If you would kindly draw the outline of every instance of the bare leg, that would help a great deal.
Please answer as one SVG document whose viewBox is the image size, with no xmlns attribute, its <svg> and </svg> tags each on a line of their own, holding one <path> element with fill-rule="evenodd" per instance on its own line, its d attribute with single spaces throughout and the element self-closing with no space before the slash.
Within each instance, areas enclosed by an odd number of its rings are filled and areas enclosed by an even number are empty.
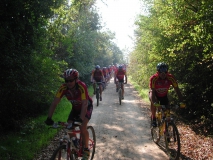
<svg viewBox="0 0 213 160">
<path fill-rule="evenodd" d="M 85 145 L 84 148 L 88 148 L 89 134 L 87 130 L 87 125 L 89 120 L 85 117 L 85 119 L 83 121 L 82 125 L 80 127 L 81 132 L 83 140 L 83 144 Z"/>
</svg>

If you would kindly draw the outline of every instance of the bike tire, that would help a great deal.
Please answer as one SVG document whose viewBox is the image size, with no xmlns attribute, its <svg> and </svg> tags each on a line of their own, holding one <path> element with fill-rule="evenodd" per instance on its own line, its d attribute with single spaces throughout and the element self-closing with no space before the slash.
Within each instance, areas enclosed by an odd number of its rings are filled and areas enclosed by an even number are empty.
<svg viewBox="0 0 213 160">
<path fill-rule="evenodd" d="M 119 89 L 118 91 L 119 103 L 121 106 L 122 94 L 122 89 Z"/>
<path fill-rule="evenodd" d="M 97 106 L 99 105 L 99 99 L 100 99 L 99 95 L 99 91 L 100 90 L 96 89 L 96 94 Z"/>
<path fill-rule="evenodd" d="M 161 136 L 160 135 L 160 131 L 159 127 L 152 127 L 151 130 L 151 134 L 153 142 L 157 144 L 159 143 Z"/>
<path fill-rule="evenodd" d="M 92 126 L 88 126 L 87 129 L 89 133 L 89 144 L 88 142 L 89 146 L 88 146 L 90 150 L 90 155 L 89 160 L 92 160 L 94 157 L 96 145 L 96 137 L 94 129 Z"/>
<path fill-rule="evenodd" d="M 57 147 L 54 152 L 53 153 L 53 154 L 50 159 L 51 160 L 59 160 L 57 159 L 63 160 L 67 160 L 67 152 L 66 145 L 60 145 L 59 147 L 58 145 L 58 149 Z M 72 160 L 71 155 L 70 156 L 70 160 Z"/>
<path fill-rule="evenodd" d="M 167 124 L 169 125 L 167 126 L 165 134 L 164 133 L 165 144 L 168 156 L 170 157 L 170 160 L 178 160 L 180 155 L 180 147 L 181 149 L 180 140 L 179 133 L 176 125 L 172 122 Z"/>
</svg>

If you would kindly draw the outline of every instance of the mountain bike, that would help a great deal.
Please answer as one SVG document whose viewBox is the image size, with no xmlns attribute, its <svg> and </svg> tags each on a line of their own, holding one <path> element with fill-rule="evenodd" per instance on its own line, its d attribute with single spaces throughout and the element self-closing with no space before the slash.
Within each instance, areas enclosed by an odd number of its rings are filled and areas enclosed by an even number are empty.
<svg viewBox="0 0 213 160">
<path fill-rule="evenodd" d="M 80 130 L 78 126 L 74 126 L 65 122 L 57 122 L 59 123 L 54 123 L 54 125 L 50 128 L 58 129 L 62 129 L 63 133 L 63 135 L 59 141 L 59 145 L 55 150 L 50 160 L 77 160 L 83 156 L 83 148 L 84 146 L 82 141 L 82 137 L 80 133 Z M 91 126 L 87 126 L 87 129 L 89 133 L 89 143 L 88 148 L 90 151 L 90 155 L 89 160 L 92 160 L 94 156 L 95 152 L 96 142 L 96 138 L 94 128 Z M 76 137 L 78 142 L 78 146 L 75 145 L 72 139 L 74 137 L 75 139 Z M 70 136 L 71 134 L 73 137 Z"/>
<path fill-rule="evenodd" d="M 122 86 L 124 83 L 122 82 L 118 82 L 118 91 L 119 103 L 121 106 L 121 102 L 123 97 L 122 95 L 123 91 Z"/>
<path fill-rule="evenodd" d="M 170 160 L 178 160 L 180 155 L 180 147 L 181 147 L 180 143 L 180 139 L 178 130 L 176 125 L 174 121 L 174 119 L 170 113 L 170 109 L 175 107 L 175 109 L 179 108 L 179 106 L 169 105 L 161 105 L 161 107 L 158 107 L 156 111 L 156 119 L 157 127 L 153 127 L 151 128 L 151 132 L 152 140 L 158 145 L 161 138 L 162 137 L 164 137 L 165 147 L 166 150 L 168 155 L 170 158 Z M 152 123 L 152 117 L 151 119 L 151 125 Z"/>
</svg>

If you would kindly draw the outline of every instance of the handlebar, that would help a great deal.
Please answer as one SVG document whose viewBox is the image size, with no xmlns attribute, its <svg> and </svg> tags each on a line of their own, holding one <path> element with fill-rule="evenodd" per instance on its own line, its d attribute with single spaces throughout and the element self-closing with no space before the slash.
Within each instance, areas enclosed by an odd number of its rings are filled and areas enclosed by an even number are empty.
<svg viewBox="0 0 213 160">
<path fill-rule="evenodd" d="M 67 130 L 72 130 L 76 128 L 77 127 L 79 127 L 79 125 L 75 125 L 74 122 L 70 123 L 66 122 L 62 122 L 58 121 L 60 122 L 54 122 L 54 123 L 50 128 L 56 129 L 60 128 L 69 129 Z"/>
<path fill-rule="evenodd" d="M 167 109 L 171 109 L 174 108 L 172 109 L 185 108 L 185 106 L 183 107 L 181 105 L 177 105 L 176 103 L 176 105 L 172 104 L 168 105 L 162 105 L 158 104 L 160 105 L 155 105 L 156 108 L 162 108 L 163 110 Z"/>
</svg>

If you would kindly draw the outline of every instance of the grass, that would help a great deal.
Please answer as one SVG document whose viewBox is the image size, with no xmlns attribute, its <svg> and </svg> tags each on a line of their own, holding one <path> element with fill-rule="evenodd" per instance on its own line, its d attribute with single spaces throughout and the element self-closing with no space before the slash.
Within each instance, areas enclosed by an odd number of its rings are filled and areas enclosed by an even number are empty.
<svg viewBox="0 0 213 160">
<path fill-rule="evenodd" d="M 34 119 L 28 119 L 26 123 L 22 125 L 22 130 L 19 132 L 15 133 L 11 133 L 2 137 L 1 136 L 0 147 L 0 160 L 32 160 L 35 156 L 36 153 L 41 151 L 41 149 L 48 145 L 50 140 L 56 135 L 57 131 L 52 129 L 48 129 L 44 122 L 46 120 L 47 116 L 48 115 L 41 115 L 41 116 Z M 69 101 L 66 100 L 66 98 L 62 98 L 61 102 L 58 105 L 52 118 L 55 121 L 66 121 L 69 114 L 71 110 L 72 106 Z M 93 95 L 93 91 L 92 87 L 89 87 L 89 95 Z"/>
<path fill-rule="evenodd" d="M 140 97 L 146 102 L 150 102 L 148 96 L 149 89 L 148 88 L 142 89 L 141 86 L 139 86 L 136 82 L 135 83 L 129 75 L 128 80 L 129 82 L 130 80 L 130 82 L 134 87 L 136 90 L 137 91 L 138 91 Z"/>
</svg>

